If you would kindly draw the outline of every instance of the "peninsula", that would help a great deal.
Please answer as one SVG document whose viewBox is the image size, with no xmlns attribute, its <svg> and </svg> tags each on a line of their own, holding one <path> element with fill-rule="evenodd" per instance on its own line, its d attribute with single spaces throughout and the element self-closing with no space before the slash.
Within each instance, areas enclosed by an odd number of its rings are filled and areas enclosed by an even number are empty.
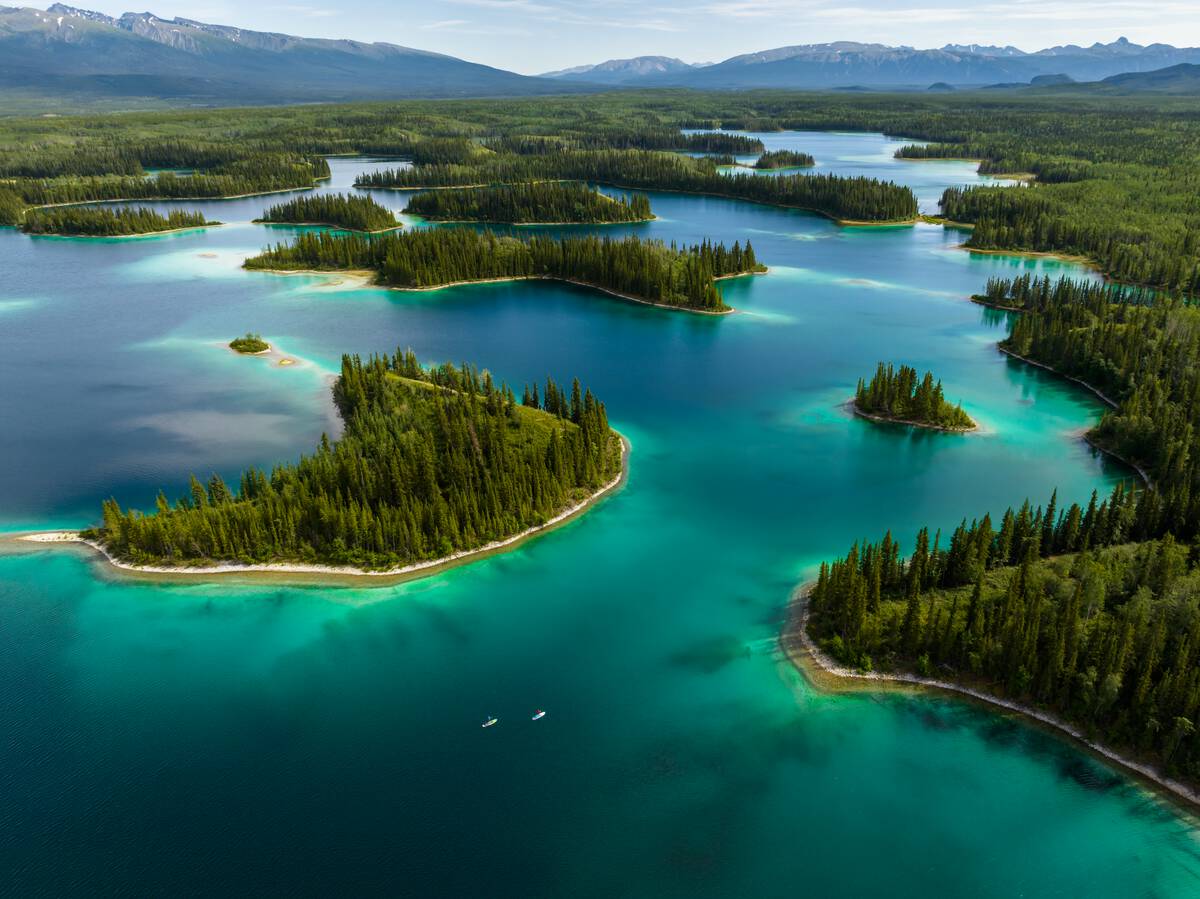
<svg viewBox="0 0 1200 899">
<path fill-rule="evenodd" d="M 891 365 L 880 362 L 869 384 L 860 378 L 852 406 L 854 413 L 871 420 L 889 422 L 936 430 L 964 432 L 976 429 L 977 425 L 962 409 L 961 404 L 953 405 L 944 399 L 941 381 L 935 382 L 932 373 L 928 372 L 919 378 L 914 368 L 902 365 L 898 370 Z"/>
<path fill-rule="evenodd" d="M 608 425 L 605 407 L 576 380 L 568 392 L 549 379 L 542 391 L 525 389 L 522 403 L 509 388 L 467 366 L 422 369 L 411 350 L 366 360 L 345 356 L 333 394 L 346 428 L 336 443 L 323 438 L 313 453 L 267 474 L 254 468 L 243 473 L 236 493 L 215 473 L 205 484 L 193 477 L 189 491 L 172 505 L 161 492 L 155 514 L 143 515 L 106 500 L 102 526 L 79 534 L 121 567 L 179 573 L 262 570 L 397 574 L 439 566 L 509 544 L 578 511 L 619 482 L 625 461 L 622 440 Z"/>
<path fill-rule="evenodd" d="M 81 237 L 119 237 L 169 232 L 218 225 L 222 223 L 208 220 L 198 212 L 172 211 L 165 215 L 148 208 L 62 207 L 45 209 L 33 209 L 25 212 L 21 224 L 21 229 L 27 234 Z"/>
</svg>

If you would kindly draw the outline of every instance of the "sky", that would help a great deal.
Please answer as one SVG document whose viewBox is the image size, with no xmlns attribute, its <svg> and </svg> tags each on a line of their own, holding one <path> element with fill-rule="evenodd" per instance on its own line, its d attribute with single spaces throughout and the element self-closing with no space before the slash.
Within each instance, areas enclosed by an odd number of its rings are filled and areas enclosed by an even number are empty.
<svg viewBox="0 0 1200 899">
<path fill-rule="evenodd" d="M 382 41 L 439 52 L 527 74 L 637 55 L 669 55 L 691 62 L 718 61 L 739 54 L 782 46 L 844 40 L 937 48 L 947 43 L 1013 45 L 1028 51 L 1065 43 L 1111 42 L 1122 35 L 1137 43 L 1165 42 L 1180 46 L 1200 46 L 1200 0 L 963 0 L 422 0 L 294 0 L 290 2 L 222 0 L 154 0 L 150 12 L 165 18 L 181 16 L 207 22 L 307 36 Z M 129 10 L 123 3 L 74 1 L 78 5 L 116 16 Z"/>
</svg>

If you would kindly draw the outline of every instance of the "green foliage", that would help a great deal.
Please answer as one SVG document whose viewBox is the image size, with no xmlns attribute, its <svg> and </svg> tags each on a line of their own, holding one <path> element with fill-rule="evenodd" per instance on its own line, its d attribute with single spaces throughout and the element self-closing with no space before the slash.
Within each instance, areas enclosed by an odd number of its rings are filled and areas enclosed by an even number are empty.
<svg viewBox="0 0 1200 899">
<path fill-rule="evenodd" d="M 1200 569 L 1195 554 L 1169 536 L 1133 545 L 1118 545 L 1129 511 L 1127 494 L 1079 517 L 1075 506 L 1056 526 L 1023 508 L 1014 527 L 1011 510 L 1000 533 L 992 535 L 987 521 L 957 530 L 948 550 L 928 549 L 928 531 L 918 537 L 916 553 L 906 562 L 899 561 L 889 534 L 881 544 L 855 547 L 848 557 L 824 567 L 811 596 L 810 633 L 850 665 L 862 656 L 927 676 L 968 680 L 995 693 L 1046 708 L 1115 746 L 1142 754 L 1176 774 L 1200 778 L 1200 744 L 1189 725 L 1200 715 Z"/>
<path fill-rule="evenodd" d="M 25 205 L 18 193 L 8 188 L 0 187 L 0 225 L 16 225 L 20 223 Z"/>
<path fill-rule="evenodd" d="M 582 184 L 550 182 L 537 182 L 460 190 L 439 190 L 417 195 L 410 200 L 405 211 L 431 220 L 527 223 L 608 223 L 643 221 L 652 217 L 649 201 L 644 195 L 636 194 L 629 198 L 611 198 Z"/>
<path fill-rule="evenodd" d="M 801 174 L 764 178 L 748 173 L 726 174 L 719 170 L 717 160 L 638 150 L 563 151 L 546 155 L 497 154 L 473 165 L 435 165 L 363 173 L 356 182 L 358 187 L 408 189 L 524 182 L 549 179 L 578 180 L 626 188 L 668 190 L 714 195 L 816 211 L 838 219 L 885 222 L 913 219 L 917 214 L 916 198 L 908 188 L 867 178 Z"/>
<path fill-rule="evenodd" d="M 915 369 L 904 365 L 897 370 L 890 364 L 880 363 L 869 384 L 860 378 L 856 392 L 855 407 L 863 413 L 919 425 L 955 430 L 967 430 L 975 428 L 975 423 L 963 410 L 961 405 L 952 405 L 945 400 L 940 380 L 934 383 L 933 374 L 927 371 L 920 380 Z"/>
<path fill-rule="evenodd" d="M 294 464 L 277 466 L 269 475 L 253 468 L 244 473 L 236 496 L 216 474 L 204 485 L 193 477 L 190 490 L 173 507 L 162 497 L 156 515 L 121 510 L 114 499 L 104 503 L 104 525 L 94 533 L 116 557 L 140 564 L 189 564 L 226 561 L 346 564 L 372 569 L 389 568 L 472 550 L 537 526 L 595 492 L 620 472 L 620 440 L 608 426 L 605 407 L 575 381 L 569 401 L 552 380 L 546 384 L 547 410 L 517 403 L 511 390 L 465 366 L 422 370 L 410 350 L 390 357 L 344 357 L 334 396 L 346 427 L 336 444 L 323 438 L 315 452 Z"/>
<path fill-rule="evenodd" d="M 990 282 L 985 300 L 1024 311 L 1014 317 L 1010 337 L 1001 344 L 1005 349 L 1079 379 L 1097 389 L 1114 404 L 1089 436 L 1092 441 L 1148 471 L 1156 489 L 1147 493 L 1139 513 L 1142 532 L 1150 536 L 1168 532 L 1190 539 L 1200 533 L 1200 363 L 1200 311 L 1185 299 L 1147 291 L 1063 279 L 1057 282 L 1025 278 L 1009 282 Z"/>
<path fill-rule="evenodd" d="M 322 158 L 311 159 L 288 154 L 256 154 L 217 166 L 210 171 L 189 175 L 162 172 L 152 177 L 133 175 L 106 174 L 91 176 L 73 175 L 15 182 L 25 202 L 34 206 L 125 199 L 191 199 L 235 196 L 311 187 L 316 180 L 329 176 L 328 163 Z"/>
<path fill-rule="evenodd" d="M 247 354 L 253 354 L 263 352 L 270 348 L 268 343 L 262 339 L 261 335 L 257 333 L 248 332 L 243 337 L 237 338 L 229 343 L 229 347 L 240 353 Z"/>
<path fill-rule="evenodd" d="M 259 221 L 271 223 L 324 224 L 350 230 L 370 232 L 391 229 L 399 226 L 393 213 L 369 197 L 338 194 L 305 196 L 268 208 Z"/>
<path fill-rule="evenodd" d="M 164 215 L 144 207 L 120 207 L 115 209 L 99 207 L 60 207 L 44 209 L 32 209 L 26 212 L 21 227 L 26 233 L 80 236 L 116 236 L 149 233 L 218 224 L 208 220 L 200 213 L 175 210 Z"/>
<path fill-rule="evenodd" d="M 1060 97 L 993 95 L 870 95 L 760 91 L 703 93 L 665 90 L 506 100 L 426 101 L 294 108 L 141 113 L 112 117 L 11 118 L 0 121 L 0 179 L 10 179 L 26 205 L 76 200 L 202 197 L 309 186 L 322 173 L 315 155 L 355 153 L 408 156 L 420 171 L 394 186 L 460 186 L 560 178 L 647 189 L 680 189 L 811 209 L 842 219 L 882 221 L 912 219 L 916 206 L 905 190 L 870 180 L 813 184 L 757 185 L 715 173 L 714 159 L 672 162 L 639 158 L 676 155 L 647 151 L 680 150 L 744 154 L 762 152 L 756 139 L 707 130 L 874 130 L 932 143 L 900 149 L 901 158 L 976 158 L 984 174 L 1032 173 L 1037 179 L 1031 187 L 987 187 L 948 191 L 942 210 L 948 217 L 976 224 L 970 243 L 980 248 L 1048 251 L 1087 255 L 1119 279 L 1196 293 L 1200 290 L 1200 213 L 1193 199 L 1199 193 L 1200 113 L 1193 99 L 1160 97 L 1131 98 L 1074 96 L 1068 109 Z M 156 167 L 195 170 L 191 176 L 142 177 Z M 608 163 L 590 156 L 616 153 Z"/>
<path fill-rule="evenodd" d="M 559 238 L 538 235 L 522 240 L 466 229 L 424 229 L 372 237 L 318 233 L 303 234 L 291 245 L 279 245 L 245 261 L 246 268 L 262 270 L 328 270 L 365 269 L 377 272 L 380 283 L 404 288 L 429 288 L 457 282 L 515 278 L 547 278 L 577 282 L 656 303 L 708 311 L 726 310 L 713 278 L 765 269 L 756 260 L 752 246 L 735 243 L 732 248 L 706 243 L 682 249 L 632 237 L 616 240 L 591 236 Z"/>
<path fill-rule="evenodd" d="M 763 152 L 753 166 L 759 169 L 771 169 L 805 167 L 815 166 L 815 159 L 807 153 L 785 150 Z"/>
</svg>

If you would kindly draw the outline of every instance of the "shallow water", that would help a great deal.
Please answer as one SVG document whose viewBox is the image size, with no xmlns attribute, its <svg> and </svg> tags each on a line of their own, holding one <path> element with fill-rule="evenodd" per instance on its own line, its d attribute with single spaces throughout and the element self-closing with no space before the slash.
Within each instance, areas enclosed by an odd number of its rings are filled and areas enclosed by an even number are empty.
<svg viewBox="0 0 1200 899">
<path fill-rule="evenodd" d="M 1025 498 L 1083 500 L 1129 473 L 1094 455 L 1075 435 L 1101 411 L 1089 394 L 997 354 L 1004 318 L 965 301 L 990 275 L 1082 270 L 1052 261 L 971 255 L 955 247 L 962 235 L 931 226 L 843 230 L 814 215 L 716 199 L 652 194 L 657 222 L 606 229 L 678 240 L 750 240 L 772 274 L 722 283 L 738 315 L 717 319 L 649 309 L 566 286 L 522 283 L 407 294 L 239 270 L 242 257 L 295 231 L 247 224 L 274 197 L 188 204 L 231 224 L 218 229 L 132 241 L 47 241 L 0 230 L 0 376 L 0 479 L 0 527 L 9 530 L 87 524 L 106 495 L 146 508 L 160 485 L 177 495 L 188 476 L 293 458 L 337 425 L 327 394 L 340 354 L 412 346 L 424 361 L 471 359 L 512 383 L 578 374 L 603 400 L 634 448 L 629 485 L 581 519 L 507 554 L 405 585 L 366 590 L 236 583 L 165 585 L 120 579 L 79 553 L 53 548 L 0 556 L 0 884 L 5 893 L 355 893 L 556 896 L 914 895 L 1177 896 L 1200 892 L 1200 853 L 1192 823 L 1121 776 L 1055 738 L 955 700 L 892 694 L 820 695 L 779 659 L 775 640 L 792 586 L 856 538 L 956 522 Z M 931 367 L 984 428 L 978 436 L 919 434 L 851 419 L 839 406 L 880 359 Z M 879 135 L 768 135 L 814 155 L 828 171 L 868 171 L 914 185 L 923 199 L 976 178 L 967 163 L 896 163 Z M 301 362 L 287 369 L 230 353 L 221 344 L 252 329 Z M 330 190 L 344 189 L 366 163 L 336 158 Z M 404 194 L 374 193 L 399 210 Z"/>
</svg>

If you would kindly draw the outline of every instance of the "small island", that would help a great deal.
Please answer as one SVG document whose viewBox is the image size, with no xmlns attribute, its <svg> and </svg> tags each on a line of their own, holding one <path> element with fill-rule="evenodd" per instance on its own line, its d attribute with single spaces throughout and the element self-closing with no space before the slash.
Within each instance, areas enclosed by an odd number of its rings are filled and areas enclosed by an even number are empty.
<svg viewBox="0 0 1200 899">
<path fill-rule="evenodd" d="M 288 202 L 272 206 L 253 222 L 263 224 L 286 224 L 325 225 L 345 230 L 373 233 L 388 231 L 402 227 L 391 210 L 383 206 L 370 197 L 337 194 L 299 197 Z"/>
<path fill-rule="evenodd" d="M 534 182 L 476 188 L 433 191 L 414 196 L 404 211 L 432 221 L 463 221 L 523 224 L 600 224 L 642 222 L 653 218 L 648 198 L 641 194 L 616 198 L 610 197 L 581 183 L 563 182 Z"/>
<path fill-rule="evenodd" d="M 754 168 L 763 170 L 778 169 L 811 167 L 815 165 L 815 159 L 807 153 L 787 150 L 776 150 L 762 153 L 754 164 Z"/>
<path fill-rule="evenodd" d="M 510 388 L 465 365 L 422 369 L 411 350 L 367 359 L 345 356 L 332 394 L 346 428 L 336 443 L 323 437 L 313 452 L 267 473 L 254 468 L 243 472 L 236 492 L 216 473 L 203 483 L 193 476 L 188 491 L 172 505 L 160 491 L 154 515 L 121 509 L 112 498 L 103 504 L 103 525 L 80 535 L 122 567 L 182 573 L 258 570 L 402 574 L 441 565 L 511 543 L 573 515 L 620 482 L 625 454 L 622 439 L 609 427 L 605 407 L 576 380 L 567 390 L 548 379 L 542 390 L 525 388 L 520 402 Z"/>
<path fill-rule="evenodd" d="M 260 334 L 248 332 L 242 337 L 236 338 L 228 344 L 231 349 L 240 354 L 254 355 L 269 352 L 271 348 L 269 344 L 261 338 Z"/>
<path fill-rule="evenodd" d="M 940 380 L 935 382 L 932 373 L 927 371 L 919 380 L 915 368 L 902 365 L 898 370 L 881 362 L 870 382 L 859 380 L 854 400 L 850 403 L 855 413 L 871 420 L 897 423 L 936 430 L 962 432 L 974 430 L 978 425 L 962 409 L 961 404 L 953 405 L 945 400 Z"/>
<path fill-rule="evenodd" d="M 724 302 L 715 283 L 716 279 L 765 272 L 749 242 L 731 247 L 706 242 L 685 249 L 639 238 L 557 237 L 538 235 L 521 239 L 467 229 L 422 229 L 371 238 L 322 232 L 302 234 L 290 245 L 281 244 L 243 262 L 247 269 L 280 272 L 364 271 L 372 273 L 377 284 L 404 290 L 431 290 L 460 284 L 535 279 L 565 281 L 639 303 L 709 314 L 722 314 L 732 311 Z"/>
<path fill-rule="evenodd" d="M 217 225 L 221 223 L 207 220 L 201 213 L 176 210 L 164 215 L 145 207 L 132 208 L 126 207 L 116 208 L 78 206 L 27 210 L 21 223 L 21 229 L 27 234 L 81 237 L 119 237 L 168 232 Z"/>
</svg>

